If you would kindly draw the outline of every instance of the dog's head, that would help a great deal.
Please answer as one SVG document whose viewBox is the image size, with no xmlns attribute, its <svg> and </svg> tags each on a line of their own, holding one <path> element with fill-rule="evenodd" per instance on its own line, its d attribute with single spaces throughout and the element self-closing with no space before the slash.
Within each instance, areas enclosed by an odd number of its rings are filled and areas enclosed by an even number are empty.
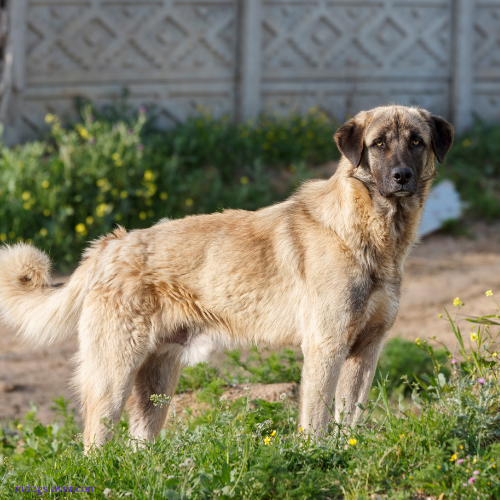
<svg viewBox="0 0 500 500">
<path fill-rule="evenodd" d="M 375 186 L 380 194 L 385 197 L 402 197 L 411 196 L 418 192 L 420 181 L 431 179 L 435 175 L 434 155 L 441 164 L 452 144 L 454 133 L 452 125 L 440 117 L 432 115 L 428 111 L 414 107 L 394 106 L 377 107 L 369 111 L 363 111 L 340 127 L 334 137 L 340 151 L 353 165 L 353 175 L 368 186 Z"/>
</svg>

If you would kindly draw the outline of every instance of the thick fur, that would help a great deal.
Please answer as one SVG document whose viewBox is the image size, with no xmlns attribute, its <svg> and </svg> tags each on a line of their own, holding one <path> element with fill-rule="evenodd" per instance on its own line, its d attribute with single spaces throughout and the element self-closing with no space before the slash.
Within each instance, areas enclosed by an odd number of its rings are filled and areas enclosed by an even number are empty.
<svg viewBox="0 0 500 500">
<path fill-rule="evenodd" d="M 339 129 L 335 137 L 343 155 L 336 174 L 328 180 L 307 182 L 285 202 L 253 212 L 231 210 L 159 223 L 151 228 L 127 233 L 122 229 L 93 243 L 74 275 L 63 288 L 52 289 L 47 256 L 29 246 L 18 245 L 0 250 L 0 307 L 7 322 L 18 328 L 24 337 L 41 345 L 78 330 L 79 342 L 77 385 L 83 403 L 86 450 L 94 443 L 102 444 L 108 433 L 102 417 L 117 422 L 130 395 L 131 435 L 141 439 L 153 439 L 162 427 L 167 412 L 150 404 L 151 394 L 174 394 L 182 365 L 204 361 L 213 350 L 243 343 L 301 347 L 305 358 L 302 379 L 300 425 L 309 430 L 324 432 L 328 422 L 329 408 L 336 394 L 336 418 L 353 423 L 357 417 L 356 403 L 363 403 L 370 388 L 382 342 L 397 313 L 404 264 L 413 243 L 435 171 L 434 154 L 442 160 L 451 145 L 454 129 L 446 122 L 421 109 L 391 106 L 363 112 Z M 391 178 L 393 165 L 410 167 L 416 178 L 404 189 Z"/>
</svg>

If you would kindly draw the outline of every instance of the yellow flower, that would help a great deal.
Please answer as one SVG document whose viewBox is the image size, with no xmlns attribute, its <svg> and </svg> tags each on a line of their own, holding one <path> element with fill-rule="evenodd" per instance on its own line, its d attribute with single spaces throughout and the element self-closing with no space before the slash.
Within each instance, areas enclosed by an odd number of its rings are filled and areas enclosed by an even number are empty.
<svg viewBox="0 0 500 500">
<path fill-rule="evenodd" d="M 30 210 L 31 206 L 32 205 L 28 202 L 26 202 L 23 204 L 23 208 L 26 210 Z"/>
<path fill-rule="evenodd" d="M 96 181 L 96 185 L 99 187 L 102 187 L 108 183 L 108 179 L 106 178 L 101 178 L 103 179 L 99 179 Z"/>
<path fill-rule="evenodd" d="M 116 152 L 112 154 L 111 157 L 114 161 L 116 161 L 120 159 L 120 154 L 117 152 Z"/>
<path fill-rule="evenodd" d="M 75 228 L 76 232 L 83 235 L 84 234 L 86 233 L 86 228 L 85 224 L 81 223 L 80 223 L 75 226 Z"/>
<path fill-rule="evenodd" d="M 152 180 L 154 176 L 151 170 L 146 170 L 144 174 L 144 179 L 147 180 Z"/>
<path fill-rule="evenodd" d="M 495 358 L 498 356 L 498 352 L 495 352 L 491 355 Z"/>
<path fill-rule="evenodd" d="M 450 462 L 452 462 L 456 460 L 457 459 L 457 455 L 455 454 L 453 454 L 450 459 Z"/>
<path fill-rule="evenodd" d="M 267 445 L 269 445 L 271 440 L 270 437 L 266 437 L 264 440 L 264 444 Z"/>
<path fill-rule="evenodd" d="M 24 201 L 25 199 L 25 201 L 30 199 L 30 195 L 31 196 L 29 192 L 25 191 L 26 192 L 23 192 L 21 196 Z"/>
<path fill-rule="evenodd" d="M 160 199 L 165 200 L 168 198 L 168 194 L 166 192 L 162 192 L 160 195 Z"/>
<path fill-rule="evenodd" d="M 242 176 L 240 179 L 240 183 L 244 185 L 247 184 L 248 184 L 249 180 L 247 176 Z"/>
<path fill-rule="evenodd" d="M 49 209 L 44 209 L 43 211 L 43 215 L 47 217 L 50 216 L 51 213 Z"/>
<path fill-rule="evenodd" d="M 277 431 L 276 430 L 272 430 L 274 431 L 269 435 L 272 437 L 274 437 L 275 436 Z"/>
<path fill-rule="evenodd" d="M 438 465 L 437 468 L 438 469 L 442 468 Z"/>
<path fill-rule="evenodd" d="M 129 196 L 128 195 L 127 191 L 123 190 L 120 193 L 120 197 L 124 199 L 125 199 Z"/>
<path fill-rule="evenodd" d="M 409 476 L 409 479 L 413 479 L 413 477 L 411 476 Z"/>
<path fill-rule="evenodd" d="M 43 237 L 47 235 L 48 233 L 47 229 L 43 228 L 39 231 L 39 232 L 42 237 L 43 235 Z"/>
<path fill-rule="evenodd" d="M 5 240 L 6 242 L 7 237 L 8 236 L 4 233 L 1 233 L 0 236 L 0 241 L 4 242 Z"/>
<path fill-rule="evenodd" d="M 301 433 L 305 430 L 304 429 L 303 427 L 299 427 L 299 433 Z"/>
<path fill-rule="evenodd" d="M 463 445 L 460 445 L 459 447 L 462 451 L 463 449 Z"/>
<path fill-rule="evenodd" d="M 91 216 L 88 216 L 86 219 L 86 223 L 89 225 L 93 224 L 94 220 L 95 219 Z"/>
<path fill-rule="evenodd" d="M 473 332 L 470 334 L 470 338 L 472 342 L 475 342 L 478 338 L 477 334 Z"/>
<path fill-rule="evenodd" d="M 146 219 L 147 215 L 146 212 L 140 212 L 139 217 L 142 220 Z"/>
<path fill-rule="evenodd" d="M 468 147 L 472 144 L 471 143 L 470 139 L 465 139 L 462 143 L 464 147 Z"/>
<path fill-rule="evenodd" d="M 50 123 L 54 122 L 56 118 L 53 114 L 48 113 L 45 117 L 45 122 L 49 124 Z"/>
<path fill-rule="evenodd" d="M 442 313 L 438 314 L 438 318 L 440 318 L 440 319 L 444 316 L 441 314 Z"/>
<path fill-rule="evenodd" d="M 97 216 L 101 218 L 105 216 L 107 211 L 108 211 L 108 205 L 105 203 L 100 203 L 96 208 L 96 212 Z"/>
<path fill-rule="evenodd" d="M 420 338 L 417 338 L 415 339 L 415 343 L 418 347 L 421 343 L 421 339 Z"/>
<path fill-rule="evenodd" d="M 42 188 L 46 189 L 50 186 L 50 182 L 47 180 L 43 180 L 41 184 Z"/>
<path fill-rule="evenodd" d="M 123 161 L 120 159 L 115 161 L 115 166 L 120 167 L 123 165 Z"/>
<path fill-rule="evenodd" d="M 23 425 L 22 424 L 19 424 L 16 426 L 18 429 L 22 429 L 23 427 Z"/>
<path fill-rule="evenodd" d="M 8 235 L 11 240 L 14 239 L 15 235 L 15 232 L 11 231 L 8 234 Z"/>
<path fill-rule="evenodd" d="M 353 438 L 350 438 L 349 443 L 349 445 L 354 446 L 357 444 L 357 439 Z"/>
<path fill-rule="evenodd" d="M 492 290 L 489 290 L 485 292 L 485 295 L 488 296 L 493 296 Z"/>
<path fill-rule="evenodd" d="M 193 206 L 194 202 L 193 199 L 189 198 L 185 200 L 185 202 L 188 207 L 189 207 Z"/>
<path fill-rule="evenodd" d="M 453 302 L 453 306 L 455 307 L 459 307 L 462 304 L 459 297 L 456 297 Z"/>
<path fill-rule="evenodd" d="M 115 215 L 115 219 L 116 221 L 120 221 L 122 219 L 122 215 L 118 213 L 118 214 Z"/>
<path fill-rule="evenodd" d="M 82 127 L 80 127 L 79 126 L 78 131 L 80 135 L 83 139 L 87 139 L 89 137 L 89 133 L 86 128 Z"/>
<path fill-rule="evenodd" d="M 400 434 L 399 436 L 402 441 L 405 437 L 405 435 L 404 434 Z"/>
</svg>

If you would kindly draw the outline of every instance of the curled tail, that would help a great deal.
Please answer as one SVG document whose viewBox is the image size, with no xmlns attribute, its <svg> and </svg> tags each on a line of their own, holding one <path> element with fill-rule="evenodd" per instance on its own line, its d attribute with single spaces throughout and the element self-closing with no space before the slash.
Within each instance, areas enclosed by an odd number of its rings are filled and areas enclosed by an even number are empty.
<svg viewBox="0 0 500 500">
<path fill-rule="evenodd" d="M 47 255 L 33 246 L 24 244 L 0 247 L 0 314 L 5 322 L 19 331 L 20 335 L 29 342 L 39 346 L 60 340 L 76 332 L 85 293 L 85 277 L 84 266 L 80 267 L 65 285 L 59 288 L 54 286 L 50 277 L 50 270 L 51 264 Z"/>
</svg>

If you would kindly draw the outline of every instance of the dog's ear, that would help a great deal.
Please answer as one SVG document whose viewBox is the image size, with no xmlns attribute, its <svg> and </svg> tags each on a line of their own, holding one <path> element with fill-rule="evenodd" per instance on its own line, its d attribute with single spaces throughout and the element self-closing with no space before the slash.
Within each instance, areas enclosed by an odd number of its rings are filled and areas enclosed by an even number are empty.
<svg viewBox="0 0 500 500">
<path fill-rule="evenodd" d="M 355 169 L 360 165 L 364 144 L 365 121 L 358 118 L 357 116 L 348 121 L 338 129 L 334 136 L 335 141 L 339 150 L 352 164 Z"/>
<path fill-rule="evenodd" d="M 438 116 L 432 115 L 428 120 L 431 129 L 432 139 L 432 147 L 435 155 L 439 163 L 443 163 L 445 157 L 452 145 L 454 137 L 454 128 L 449 122 Z"/>
</svg>

